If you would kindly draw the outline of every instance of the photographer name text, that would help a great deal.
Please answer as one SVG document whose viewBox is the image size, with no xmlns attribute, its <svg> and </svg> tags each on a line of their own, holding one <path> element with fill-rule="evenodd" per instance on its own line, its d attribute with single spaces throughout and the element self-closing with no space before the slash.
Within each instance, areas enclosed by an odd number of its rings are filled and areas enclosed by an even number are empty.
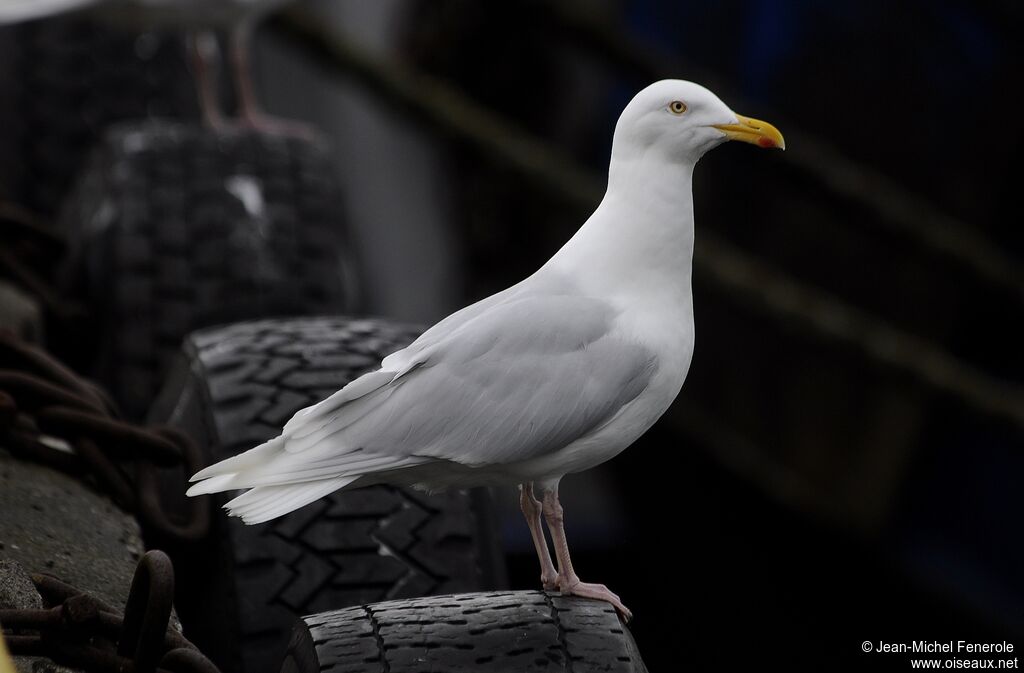
<svg viewBox="0 0 1024 673">
<path fill-rule="evenodd" d="M 919 640 L 910 642 L 892 642 L 878 641 L 874 648 L 874 652 L 885 653 L 961 653 L 965 654 L 974 653 L 1010 653 L 1014 651 L 1014 644 L 1006 641 L 994 643 L 981 643 L 962 640 L 952 641 L 938 641 Z"/>
</svg>

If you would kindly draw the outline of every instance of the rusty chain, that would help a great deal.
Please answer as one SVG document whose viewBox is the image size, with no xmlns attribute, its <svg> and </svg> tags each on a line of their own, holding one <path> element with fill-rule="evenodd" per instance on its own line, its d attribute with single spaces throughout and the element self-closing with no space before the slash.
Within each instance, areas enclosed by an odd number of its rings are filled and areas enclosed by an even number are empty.
<svg viewBox="0 0 1024 673">
<path fill-rule="evenodd" d="M 11 334 L 0 331 L 0 445 L 21 457 L 39 461 L 74 475 L 87 474 L 123 508 L 135 513 L 143 527 L 176 542 L 196 541 L 205 537 L 210 525 L 210 504 L 202 499 L 187 502 L 183 521 L 174 521 L 160 499 L 157 469 L 179 467 L 184 471 L 182 491 L 187 478 L 205 465 L 197 446 L 184 433 L 168 427 L 142 428 L 119 419 L 114 405 L 100 389 L 83 380 L 39 348 L 26 344 Z"/>
<path fill-rule="evenodd" d="M 84 307 L 60 295 L 49 278 L 48 265 L 45 260 L 61 259 L 66 245 L 65 241 L 54 232 L 54 228 L 30 211 L 14 203 L 0 201 L 0 259 L 0 278 L 6 278 L 36 298 L 56 321 L 65 322 L 84 318 L 86 312 Z"/>
<path fill-rule="evenodd" d="M 171 561 L 162 551 L 154 550 L 145 554 L 139 562 L 134 575 L 124 615 L 95 597 L 48 575 L 33 575 L 32 579 L 47 608 L 41 609 L 0 609 L 0 624 L 12 654 L 16 656 L 45 656 L 58 663 L 94 673 L 219 673 L 219 669 L 191 643 L 169 625 L 174 593 L 174 573 Z"/>
</svg>

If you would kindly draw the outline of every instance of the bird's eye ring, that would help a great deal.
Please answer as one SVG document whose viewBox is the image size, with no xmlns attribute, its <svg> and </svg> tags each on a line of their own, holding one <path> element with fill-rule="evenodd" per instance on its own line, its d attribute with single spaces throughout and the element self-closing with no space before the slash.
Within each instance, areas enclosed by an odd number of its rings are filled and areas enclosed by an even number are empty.
<svg viewBox="0 0 1024 673">
<path fill-rule="evenodd" d="M 680 115 L 684 113 L 687 109 L 686 104 L 681 101 L 675 100 L 677 101 L 672 101 L 669 105 L 669 109 L 673 114 Z"/>
</svg>

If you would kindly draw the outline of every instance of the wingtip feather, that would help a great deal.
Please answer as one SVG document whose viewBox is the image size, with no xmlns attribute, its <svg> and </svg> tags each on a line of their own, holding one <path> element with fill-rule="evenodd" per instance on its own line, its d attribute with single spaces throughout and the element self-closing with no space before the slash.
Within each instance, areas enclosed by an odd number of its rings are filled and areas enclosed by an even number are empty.
<svg viewBox="0 0 1024 673">
<path fill-rule="evenodd" d="M 231 483 L 237 477 L 236 473 L 228 473 L 207 478 L 200 482 L 193 485 L 186 492 L 186 496 L 191 497 L 220 492 L 232 489 Z"/>
</svg>

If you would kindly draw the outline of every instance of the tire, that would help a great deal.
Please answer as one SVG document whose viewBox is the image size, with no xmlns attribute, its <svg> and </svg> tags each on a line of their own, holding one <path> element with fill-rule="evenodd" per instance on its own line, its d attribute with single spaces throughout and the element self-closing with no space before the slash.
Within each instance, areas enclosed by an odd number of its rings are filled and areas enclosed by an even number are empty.
<svg viewBox="0 0 1024 673">
<path fill-rule="evenodd" d="M 5 101 L 0 114 L 0 148 L 5 159 L 0 168 L 0 189 L 5 197 L 47 216 L 56 214 L 88 154 L 106 127 L 115 122 L 159 116 L 198 121 L 199 113 L 193 80 L 189 72 L 182 40 L 174 31 L 125 32 L 76 16 L 58 16 L 0 28 L 0 100 Z"/>
<path fill-rule="evenodd" d="M 609 604 L 537 591 L 518 591 L 454 595 L 386 602 L 342 609 L 306 617 L 296 627 L 281 673 L 411 673 L 429 670 L 438 673 L 576 672 L 647 673 L 634 639 Z"/>
<path fill-rule="evenodd" d="M 388 599 L 504 587 L 504 568 L 495 533 L 497 529 L 488 491 L 452 491 L 435 497 L 382 485 L 334 494 L 263 526 L 246 526 L 237 519 L 218 516 L 214 547 L 204 559 L 189 553 L 198 578 L 182 582 L 195 587 L 206 581 L 207 590 L 179 597 L 179 608 L 186 633 L 225 670 L 253 673 L 276 671 L 296 617 L 327 609 Z M 384 356 L 410 343 L 420 332 L 419 328 L 380 321 L 322 317 L 248 322 L 193 333 L 186 339 L 181 359 L 155 405 L 151 420 L 175 425 L 210 447 L 210 462 L 226 458 L 277 435 L 285 421 L 297 410 L 324 398 L 364 372 L 377 367 Z M 225 614 L 215 607 L 218 603 L 229 608 Z"/>
<path fill-rule="evenodd" d="M 352 310 L 355 272 L 346 253 L 345 222 L 332 164 L 323 148 L 302 139 L 270 136 L 242 129 L 211 130 L 183 124 L 147 122 L 113 126 L 97 149 L 61 217 L 72 249 L 63 274 L 68 290 L 87 305 L 94 317 L 93 372 L 109 389 L 131 419 L 143 417 L 183 339 L 191 331 L 206 326 L 275 315 L 304 315 Z"/>
</svg>

